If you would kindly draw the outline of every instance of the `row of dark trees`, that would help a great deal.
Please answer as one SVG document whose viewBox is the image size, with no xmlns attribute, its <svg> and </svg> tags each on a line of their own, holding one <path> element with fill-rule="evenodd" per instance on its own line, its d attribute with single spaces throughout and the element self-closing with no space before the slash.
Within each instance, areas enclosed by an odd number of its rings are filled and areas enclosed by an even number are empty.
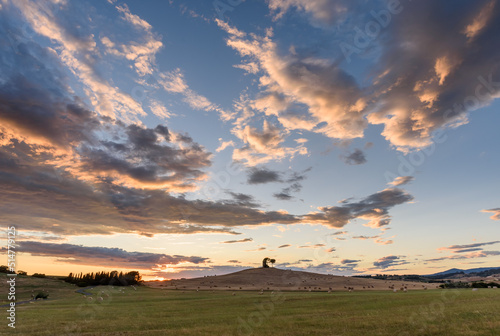
<svg viewBox="0 0 500 336">
<path fill-rule="evenodd" d="M 142 277 L 138 271 L 133 271 L 125 273 L 116 271 L 109 272 L 102 272 L 90 273 L 82 274 L 84 273 L 75 274 L 71 273 L 64 279 L 66 282 L 75 284 L 80 287 L 103 285 L 122 286 L 137 285 L 142 282 Z"/>
<path fill-rule="evenodd" d="M 500 287 L 500 284 L 493 282 L 475 282 L 471 283 L 465 282 L 448 282 L 450 283 L 446 283 L 439 286 L 441 288 L 483 288 Z"/>
</svg>

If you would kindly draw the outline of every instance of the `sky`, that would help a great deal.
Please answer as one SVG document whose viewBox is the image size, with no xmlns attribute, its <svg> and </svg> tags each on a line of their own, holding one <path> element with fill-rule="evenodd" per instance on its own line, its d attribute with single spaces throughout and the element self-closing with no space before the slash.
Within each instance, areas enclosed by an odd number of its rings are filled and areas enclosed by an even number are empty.
<svg viewBox="0 0 500 336">
<path fill-rule="evenodd" d="M 495 0 L 462 1 L 358 0 L 189 0 L 133 1 L 109 0 L 0 0 L 0 222 L 3 234 L 1 252 L 7 264 L 7 228 L 16 227 L 16 269 L 53 275 L 114 270 L 139 270 L 145 279 L 167 279 L 223 274 L 261 265 L 264 257 L 276 258 L 276 267 L 339 275 L 382 274 L 431 274 L 451 268 L 495 267 L 500 263 L 499 133 L 500 83 L 500 2 Z"/>
</svg>

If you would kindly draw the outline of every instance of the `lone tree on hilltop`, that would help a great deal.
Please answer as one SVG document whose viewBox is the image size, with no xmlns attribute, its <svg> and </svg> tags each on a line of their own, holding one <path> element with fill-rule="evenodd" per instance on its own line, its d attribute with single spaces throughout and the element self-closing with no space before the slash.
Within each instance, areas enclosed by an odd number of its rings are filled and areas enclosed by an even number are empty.
<svg viewBox="0 0 500 336">
<path fill-rule="evenodd" d="M 277 260 L 273 259 L 267 257 L 263 259 L 262 266 L 264 268 L 269 268 L 268 262 L 272 264 L 273 266 L 276 261 Z"/>
</svg>

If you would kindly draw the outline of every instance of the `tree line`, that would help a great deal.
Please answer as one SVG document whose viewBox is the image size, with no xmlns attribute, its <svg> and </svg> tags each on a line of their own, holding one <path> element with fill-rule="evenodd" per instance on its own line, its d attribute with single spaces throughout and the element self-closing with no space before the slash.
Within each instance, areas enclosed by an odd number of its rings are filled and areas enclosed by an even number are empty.
<svg viewBox="0 0 500 336">
<path fill-rule="evenodd" d="M 471 283 L 458 281 L 460 282 L 451 282 L 443 284 L 438 287 L 443 288 L 447 288 L 445 289 L 454 288 L 496 288 L 500 287 L 500 284 L 499 284 L 495 282 L 473 282 Z"/>
<path fill-rule="evenodd" d="M 84 273 L 75 274 L 71 273 L 63 280 L 69 283 L 75 284 L 80 287 L 103 285 L 122 286 L 137 285 L 142 282 L 142 277 L 138 271 L 133 271 L 125 273 L 116 271 L 112 271 L 110 272 L 95 272 L 83 274 Z"/>
</svg>

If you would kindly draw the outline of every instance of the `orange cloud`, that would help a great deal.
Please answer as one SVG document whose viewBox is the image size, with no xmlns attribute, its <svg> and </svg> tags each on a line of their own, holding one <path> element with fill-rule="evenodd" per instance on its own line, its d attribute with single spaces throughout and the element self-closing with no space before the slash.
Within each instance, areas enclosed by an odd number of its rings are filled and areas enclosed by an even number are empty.
<svg viewBox="0 0 500 336">
<path fill-rule="evenodd" d="M 482 210 L 482 212 L 489 213 L 493 213 L 493 214 L 490 218 L 493 220 L 500 220 L 500 208 L 493 208 L 495 209 Z"/>
</svg>

